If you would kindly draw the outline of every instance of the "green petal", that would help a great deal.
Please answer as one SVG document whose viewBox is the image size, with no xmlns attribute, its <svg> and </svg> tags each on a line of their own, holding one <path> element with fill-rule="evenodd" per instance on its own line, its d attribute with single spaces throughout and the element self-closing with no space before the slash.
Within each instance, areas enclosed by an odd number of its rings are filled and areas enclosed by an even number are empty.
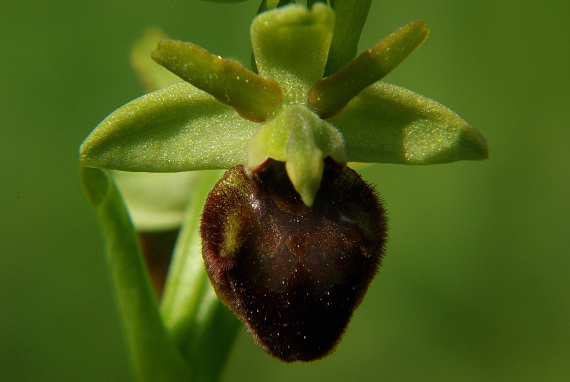
<svg viewBox="0 0 570 382">
<path fill-rule="evenodd" d="M 488 158 L 488 147 L 485 138 L 458 115 L 440 103 L 403 88 L 382 82 L 378 82 L 356 96 L 340 114 L 328 121 L 342 132 L 346 142 L 347 160 L 359 162 L 369 162 L 411 164 L 432 164 L 445 163 L 463 160 L 482 160 Z"/>
<path fill-rule="evenodd" d="M 425 41 L 429 33 L 424 21 L 420 20 L 406 25 L 387 37 L 370 49 L 364 52 L 337 72 L 315 84 L 311 89 L 308 95 L 308 103 L 313 111 L 323 118 L 329 118 L 339 113 L 351 99 L 367 87 L 379 80 L 401 63 L 404 59 Z"/>
<path fill-rule="evenodd" d="M 310 11 L 300 5 L 289 5 L 261 13 L 253 21 L 251 27 L 252 46 L 258 70 L 262 76 L 276 80 L 279 84 L 283 92 L 283 99 L 285 103 L 306 103 L 306 95 L 311 86 L 323 76 L 334 27 L 334 13 L 330 7 L 322 4 L 315 4 Z"/>
<path fill-rule="evenodd" d="M 247 161 L 248 168 L 253 169 L 257 168 L 269 158 L 285 162 L 288 175 L 295 189 L 300 195 L 306 205 L 311 206 L 321 182 L 324 166 L 323 159 L 331 155 L 337 162 L 345 162 L 344 143 L 341 135 L 336 129 L 313 113 L 304 105 L 288 105 L 283 108 L 274 119 L 267 123 L 254 135 Z"/>
<path fill-rule="evenodd" d="M 233 108 L 244 118 L 254 121 L 260 122 L 265 120 L 281 102 L 282 98 L 281 90 L 276 82 L 262 77 L 250 71 L 236 61 L 223 59 L 210 53 L 196 45 L 190 43 L 172 40 L 165 40 L 160 42 L 157 49 L 151 54 L 154 60 L 196 87 L 212 95 L 219 101 Z"/>
<path fill-rule="evenodd" d="M 355 57 L 357 53 L 360 36 L 366 20 L 372 0 L 331 0 L 331 5 L 335 12 L 336 18 L 333 37 L 324 76 L 328 76 L 343 67 Z"/>
<path fill-rule="evenodd" d="M 181 82 L 141 97 L 119 108 L 98 125 L 86 139 L 80 149 L 81 162 L 84 166 L 129 171 L 160 172 L 176 172 L 206 169 L 229 168 L 243 162 L 249 146 L 249 142 L 258 124 L 243 119 L 232 109 L 216 101 L 212 96 L 195 88 L 187 83 Z"/>
</svg>

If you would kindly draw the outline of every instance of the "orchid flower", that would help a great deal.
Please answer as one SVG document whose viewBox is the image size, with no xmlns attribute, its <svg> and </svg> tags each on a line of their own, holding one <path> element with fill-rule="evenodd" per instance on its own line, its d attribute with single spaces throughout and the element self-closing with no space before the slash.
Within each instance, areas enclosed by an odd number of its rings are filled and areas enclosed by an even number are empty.
<svg viewBox="0 0 570 382">
<path fill-rule="evenodd" d="M 429 32 L 423 21 L 410 22 L 356 57 L 357 44 L 370 1 L 309 2 L 310 8 L 295 4 L 281 6 L 275 1 L 264 1 L 250 28 L 254 62 L 252 70 L 235 61 L 222 58 L 188 42 L 165 39 L 151 55 L 154 60 L 183 80 L 131 101 L 106 117 L 81 144 L 80 155 L 85 190 L 98 211 L 108 242 L 111 264 L 121 240 L 107 228 L 113 224 L 116 230 L 134 236 L 110 176 L 98 169 L 138 172 L 171 173 L 231 168 L 208 195 L 208 186 L 197 186 L 183 222 L 181 215 L 174 220 L 183 225 L 160 310 L 152 314 L 157 341 L 172 354 L 182 352 L 170 370 L 192 373 L 182 364 L 204 339 L 196 334 L 196 320 L 204 292 L 212 296 L 207 305 L 218 307 L 195 254 L 201 245 L 208 275 L 219 298 L 244 322 L 259 344 L 269 353 L 285 361 L 312 360 L 327 355 L 337 343 L 354 309 L 358 306 L 384 254 L 386 223 L 383 205 L 371 188 L 346 166 L 347 162 L 414 164 L 435 164 L 466 160 L 482 160 L 488 157 L 487 143 L 481 134 L 454 112 L 434 100 L 381 80 L 426 40 Z M 267 212 L 250 216 L 262 201 L 264 206 L 287 204 L 286 211 L 299 211 L 297 217 L 338 208 L 344 231 L 337 236 L 346 238 L 355 229 L 362 233 L 344 248 L 339 242 L 327 243 L 330 252 L 339 251 L 341 260 L 355 248 L 371 260 L 351 277 L 354 261 L 342 268 L 334 257 L 309 263 L 309 255 L 298 264 L 287 267 L 281 247 L 266 251 L 257 236 L 255 244 L 247 241 L 272 223 L 260 223 Z M 346 298 L 351 302 L 333 312 L 344 317 L 311 345 L 306 345 L 314 330 L 297 323 L 294 330 L 308 331 L 299 339 L 285 338 L 275 341 L 287 324 L 276 319 L 278 327 L 266 327 L 259 323 L 286 313 L 274 307 L 289 299 L 297 301 L 297 311 L 286 319 L 298 322 L 310 303 L 299 298 L 298 290 L 280 289 L 276 279 L 302 289 L 322 297 L 344 282 L 358 292 Z M 152 350 L 144 350 L 133 323 L 127 324 L 131 348 L 142 352 L 137 360 L 151 358 Z M 247 305 L 258 285 L 278 294 L 277 301 L 258 301 Z M 154 304 L 142 279 L 140 299 L 149 306 L 134 308 L 128 323 Z M 237 268 L 245 248 L 255 253 L 247 272 Z M 269 269 L 273 273 L 253 286 L 245 286 Z M 306 279 L 295 279 L 292 273 L 306 268 Z M 206 202 L 200 229 L 195 218 Z M 279 259 L 261 267 L 262 257 Z M 252 313 L 256 307 L 267 310 L 260 317 Z M 298 230 L 310 232 L 311 219 Z M 116 280 L 122 279 L 121 265 L 117 263 Z M 139 375 L 145 375 L 149 367 L 139 366 Z M 137 240 L 128 244 L 125 253 L 131 251 Z M 174 338 L 174 351 L 166 338 Z M 144 271 L 139 263 L 134 274 Z"/>
</svg>

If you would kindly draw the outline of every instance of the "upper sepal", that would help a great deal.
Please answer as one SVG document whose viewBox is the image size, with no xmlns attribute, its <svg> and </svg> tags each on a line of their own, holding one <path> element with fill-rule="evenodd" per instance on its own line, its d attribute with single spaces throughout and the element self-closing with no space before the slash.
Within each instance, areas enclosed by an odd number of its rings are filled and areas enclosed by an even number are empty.
<svg viewBox="0 0 570 382">
<path fill-rule="evenodd" d="M 350 161 L 363 162 L 412 164 L 432 164 L 447 163 L 462 160 L 482 160 L 488 158 L 488 147 L 485 138 L 474 128 L 453 111 L 438 102 L 401 87 L 382 82 L 377 82 L 357 95 L 339 115 L 329 120 L 336 127 L 342 132 L 346 142 L 346 154 Z"/>
<path fill-rule="evenodd" d="M 334 11 L 329 7 L 323 4 L 316 4 L 308 11 L 304 5 L 290 5 L 267 11 L 260 14 L 253 20 L 250 31 L 254 56 L 259 74 L 266 78 L 276 80 L 282 88 L 284 103 L 306 103 L 306 95 L 311 86 L 323 77 L 334 28 Z"/>
<path fill-rule="evenodd" d="M 250 140 L 257 127 L 256 123 L 243 119 L 231 108 L 218 102 L 210 95 L 182 81 L 136 99 L 116 110 L 98 125 L 80 146 L 80 159 L 84 166 L 127 171 L 162 172 L 174 172 L 207 169 L 230 168 L 244 161 Z"/>
</svg>

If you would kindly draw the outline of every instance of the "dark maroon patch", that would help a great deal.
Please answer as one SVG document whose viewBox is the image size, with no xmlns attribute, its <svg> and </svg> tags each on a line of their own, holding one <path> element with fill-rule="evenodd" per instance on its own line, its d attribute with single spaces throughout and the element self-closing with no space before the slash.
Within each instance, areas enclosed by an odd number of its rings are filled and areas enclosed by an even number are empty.
<svg viewBox="0 0 570 382">
<path fill-rule="evenodd" d="M 325 356 L 334 349 L 379 267 L 386 242 L 387 221 L 384 209 L 373 189 L 354 171 L 327 158 L 322 182 L 312 207 L 305 206 L 286 174 L 284 163 L 270 160 L 257 174 L 248 174 L 242 165 L 229 169 L 210 193 L 204 208 L 201 227 L 203 254 L 207 271 L 219 297 L 245 324 L 258 344 L 272 355 L 286 362 L 315 360 Z"/>
</svg>

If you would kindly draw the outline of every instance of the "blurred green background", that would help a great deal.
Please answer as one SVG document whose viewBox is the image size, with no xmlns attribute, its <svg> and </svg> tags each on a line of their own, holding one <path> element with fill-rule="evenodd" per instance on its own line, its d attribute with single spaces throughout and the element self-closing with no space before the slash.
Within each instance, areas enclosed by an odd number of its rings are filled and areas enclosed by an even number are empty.
<svg viewBox="0 0 570 382">
<path fill-rule="evenodd" d="M 390 209 L 391 237 L 384 265 L 334 355 L 312 364 L 283 365 L 258 349 L 245 331 L 240 335 L 225 375 L 225 381 L 570 381 L 570 173 L 570 2 L 555 1 L 374 1 L 360 47 L 364 50 L 409 21 L 424 18 L 432 32 L 426 43 L 386 79 L 445 103 L 474 125 L 490 142 L 491 158 L 484 162 L 466 162 L 429 167 L 375 165 L 361 171 L 367 179 L 375 183 Z M 130 381 L 131 377 L 105 268 L 101 242 L 95 219 L 77 181 L 78 146 L 91 129 L 114 109 L 144 92 L 130 67 L 127 55 L 131 44 L 147 26 L 160 26 L 173 38 L 192 41 L 217 54 L 248 62 L 250 53 L 248 29 L 258 1 L 226 6 L 192 0 L 138 1 L 131 0 L 49 1 L 39 2 L 4 2 L 0 16 L 0 287 L 0 379 L 7 381 Z"/>
</svg>

